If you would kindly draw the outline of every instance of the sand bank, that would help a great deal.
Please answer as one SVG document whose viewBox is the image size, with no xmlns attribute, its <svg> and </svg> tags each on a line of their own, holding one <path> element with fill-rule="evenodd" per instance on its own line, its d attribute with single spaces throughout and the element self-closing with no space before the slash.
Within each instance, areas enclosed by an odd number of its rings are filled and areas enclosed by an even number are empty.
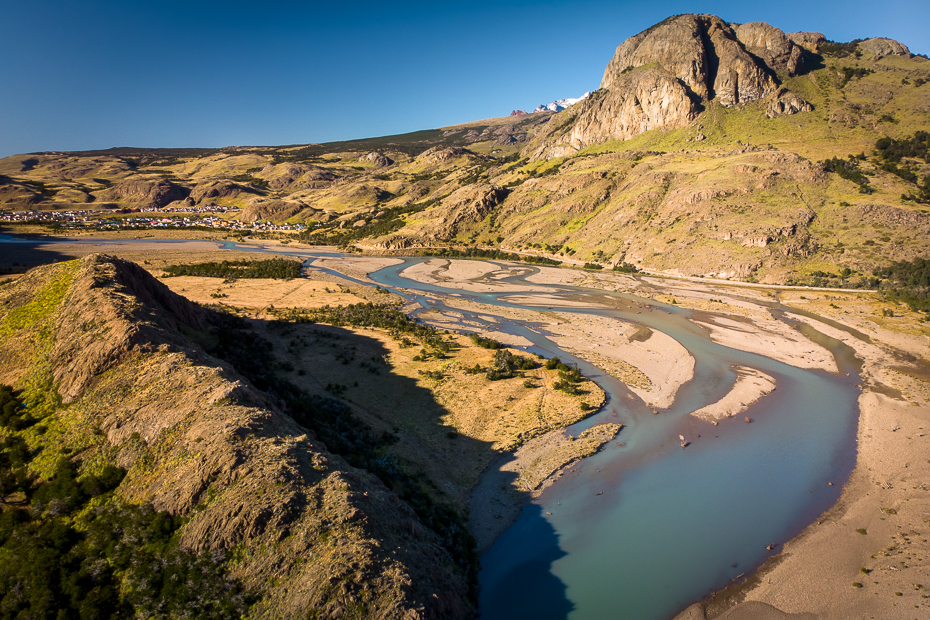
<svg viewBox="0 0 930 620">
<path fill-rule="evenodd" d="M 569 320 L 546 326 L 553 340 L 562 348 L 596 365 L 627 384 L 629 388 L 650 406 L 661 408 L 671 407 L 679 388 L 693 377 L 695 360 L 680 343 L 662 332 L 650 330 L 647 338 L 636 325 L 615 319 L 593 315 L 572 313 Z M 630 367 L 642 374 L 631 373 Z M 643 375 L 649 383 L 642 381 Z"/>
<path fill-rule="evenodd" d="M 895 336 L 890 343 L 874 338 L 870 343 L 816 319 L 795 315 L 791 316 L 850 346 L 864 362 L 862 373 L 865 390 L 859 399 L 860 413 L 857 434 L 857 462 L 837 504 L 790 542 L 746 582 L 722 591 L 683 612 L 676 620 L 746 620 L 761 617 L 782 618 L 815 617 L 819 620 L 844 620 L 848 618 L 930 618 L 930 583 L 930 546 L 927 531 L 930 520 L 930 417 L 930 384 L 917 368 L 912 375 L 891 346 L 901 339 Z M 914 336 L 907 347 L 916 353 L 923 346 L 922 339 Z M 888 391 L 896 396 L 890 397 L 872 390 Z M 765 609 L 766 617 L 756 614 Z"/>
<path fill-rule="evenodd" d="M 454 260 L 437 258 L 413 265 L 402 271 L 401 275 L 406 278 L 423 283 L 449 287 L 474 292 L 502 292 L 507 291 L 544 292 L 550 289 L 543 287 L 535 287 L 505 283 L 498 281 L 503 278 L 527 273 L 527 269 L 519 266 L 503 269 L 491 263 L 475 260 Z"/>
<path fill-rule="evenodd" d="M 692 319 L 692 322 L 706 329 L 712 341 L 732 348 L 762 355 L 796 367 L 810 369 L 821 369 L 831 372 L 837 372 L 837 367 L 832 354 L 825 348 L 812 342 L 783 322 L 773 319 L 762 319 L 738 321 L 730 318 L 718 316 L 704 316 L 702 320 Z"/>
<path fill-rule="evenodd" d="M 311 265 L 339 272 L 356 279 L 368 282 L 372 282 L 367 275 L 384 268 L 402 263 L 401 259 L 386 257 L 347 257 L 334 258 L 330 257 L 318 258 Z"/>
<path fill-rule="evenodd" d="M 776 388 L 776 382 L 771 376 L 754 369 L 746 367 L 736 367 L 737 379 L 731 391 L 720 400 L 695 411 L 690 415 L 709 421 L 714 421 L 737 415 L 745 411 L 752 404 Z"/>
</svg>

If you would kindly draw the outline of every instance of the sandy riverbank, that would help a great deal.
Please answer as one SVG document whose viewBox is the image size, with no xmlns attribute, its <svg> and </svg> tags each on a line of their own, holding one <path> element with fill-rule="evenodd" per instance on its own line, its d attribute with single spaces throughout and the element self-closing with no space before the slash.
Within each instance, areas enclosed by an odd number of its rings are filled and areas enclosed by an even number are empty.
<svg viewBox="0 0 930 620">
<path fill-rule="evenodd" d="M 496 293 L 510 291 L 521 292 L 546 292 L 549 288 L 510 284 L 499 281 L 504 278 L 529 273 L 528 269 L 519 265 L 503 268 L 491 263 L 477 260 L 454 260 L 437 258 L 413 265 L 401 272 L 403 277 L 422 283 L 449 287 L 477 293 Z"/>
<path fill-rule="evenodd" d="M 353 278 L 367 282 L 374 282 L 368 277 L 369 274 L 384 268 L 402 263 L 401 259 L 386 257 L 366 257 L 326 257 L 316 259 L 312 264 L 316 267 L 324 268 L 339 272 Z"/>
<path fill-rule="evenodd" d="M 881 302 L 864 295 L 839 296 L 827 293 L 814 300 L 811 294 L 791 296 L 798 305 L 850 324 L 872 337 L 871 344 L 819 320 L 792 316 L 853 347 L 864 362 L 864 392 L 860 400 L 857 465 L 837 504 L 795 539 L 778 546 L 771 560 L 745 582 L 723 591 L 684 612 L 679 618 L 743 620 L 749 618 L 930 618 L 926 575 L 930 573 L 930 501 L 928 455 L 930 451 L 930 385 L 908 356 L 930 359 L 926 335 L 912 334 L 899 318 L 883 319 Z M 729 290 L 724 286 L 664 286 L 662 279 L 652 279 L 637 293 L 698 311 L 695 321 L 718 343 L 765 355 L 799 367 L 836 371 L 833 356 L 772 316 L 763 303 L 775 300 L 769 291 Z M 573 314 L 566 318 L 552 312 L 504 309 L 446 298 L 446 302 L 466 309 L 538 322 L 560 345 L 606 369 L 610 358 L 630 365 L 632 349 L 610 351 L 602 336 L 608 332 L 619 343 L 630 336 L 624 328 L 594 324 L 600 318 Z M 477 486 L 471 502 L 474 512 L 472 526 L 484 549 L 514 520 L 526 497 L 518 483 L 533 458 L 504 455 L 494 462 Z M 727 396 L 695 413 L 712 419 L 741 413 L 749 403 L 769 392 L 773 382 L 767 376 L 744 371 Z M 630 284 L 560 269 L 542 269 L 535 282 L 590 285 L 595 280 L 605 290 Z M 634 367 L 656 385 L 674 383 L 663 379 L 640 359 Z M 552 438 L 546 435 L 523 445 L 521 456 Z M 653 332 L 645 342 L 662 338 Z"/>
<path fill-rule="evenodd" d="M 692 412 L 692 416 L 709 421 L 715 421 L 737 415 L 747 410 L 749 406 L 776 389 L 776 382 L 771 376 L 754 369 L 746 367 L 736 367 L 737 379 L 733 387 L 729 393 L 718 401 Z"/>
<path fill-rule="evenodd" d="M 704 316 L 702 320 L 692 318 L 692 322 L 707 330 L 712 341 L 725 346 L 765 356 L 799 368 L 820 369 L 830 372 L 837 372 L 837 367 L 832 354 L 825 348 L 812 342 L 783 322 L 773 319 L 738 320 L 722 316 Z"/>
</svg>

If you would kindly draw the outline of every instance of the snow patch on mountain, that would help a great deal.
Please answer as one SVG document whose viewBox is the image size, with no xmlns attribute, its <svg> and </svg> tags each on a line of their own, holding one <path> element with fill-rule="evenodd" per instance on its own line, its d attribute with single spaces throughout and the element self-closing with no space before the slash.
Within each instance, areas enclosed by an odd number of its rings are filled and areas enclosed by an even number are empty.
<svg viewBox="0 0 930 620">
<path fill-rule="evenodd" d="M 533 111 L 534 113 L 548 111 L 559 112 L 585 99 L 590 95 L 590 91 L 585 93 L 580 98 L 567 98 L 561 99 L 542 105 L 537 106 Z"/>
</svg>

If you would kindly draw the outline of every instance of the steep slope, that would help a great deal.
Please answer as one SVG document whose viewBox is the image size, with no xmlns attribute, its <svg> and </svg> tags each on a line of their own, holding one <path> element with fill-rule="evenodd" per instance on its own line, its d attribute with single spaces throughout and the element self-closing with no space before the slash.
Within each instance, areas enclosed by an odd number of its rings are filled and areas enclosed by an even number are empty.
<svg viewBox="0 0 930 620">
<path fill-rule="evenodd" d="M 351 467 L 281 409 L 285 401 L 257 390 L 231 366 L 207 354 L 199 340 L 219 349 L 243 345 L 245 332 L 231 335 L 219 318 L 172 293 L 136 265 L 99 255 L 39 268 L 0 288 L 0 381 L 22 389 L 31 412 L 43 421 L 23 435 L 33 450 L 41 450 L 33 466 L 40 477 L 49 477 L 58 458 L 77 458 L 84 476 L 112 463 L 128 470 L 116 493 L 125 502 L 147 504 L 189 520 L 179 532 L 182 548 L 213 553 L 255 600 L 252 617 L 272 618 L 349 616 L 427 618 L 468 617 L 471 613 L 466 578 L 435 533 L 421 523 L 414 511 L 370 473 Z M 325 400 L 307 401 L 320 416 L 340 414 Z"/>
</svg>

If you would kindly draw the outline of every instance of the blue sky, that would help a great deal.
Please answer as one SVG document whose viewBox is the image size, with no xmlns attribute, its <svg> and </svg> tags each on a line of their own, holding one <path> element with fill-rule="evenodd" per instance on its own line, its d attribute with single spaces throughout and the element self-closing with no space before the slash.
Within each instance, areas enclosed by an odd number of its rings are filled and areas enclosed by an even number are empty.
<svg viewBox="0 0 930 620">
<path fill-rule="evenodd" d="M 621 41 L 674 13 L 712 13 L 732 22 L 765 21 L 786 30 L 818 30 L 834 41 L 883 35 L 903 41 L 915 53 L 930 54 L 930 1 L 783 1 L 776 3 L 720 1 L 635 2 L 631 1 L 377 2 L 252 1 L 196 2 L 0 0 L 0 157 L 25 152 L 110 148 L 114 146 L 175 147 L 295 144 L 387 135 L 498 116 L 597 88 L 606 64 Z"/>
</svg>

